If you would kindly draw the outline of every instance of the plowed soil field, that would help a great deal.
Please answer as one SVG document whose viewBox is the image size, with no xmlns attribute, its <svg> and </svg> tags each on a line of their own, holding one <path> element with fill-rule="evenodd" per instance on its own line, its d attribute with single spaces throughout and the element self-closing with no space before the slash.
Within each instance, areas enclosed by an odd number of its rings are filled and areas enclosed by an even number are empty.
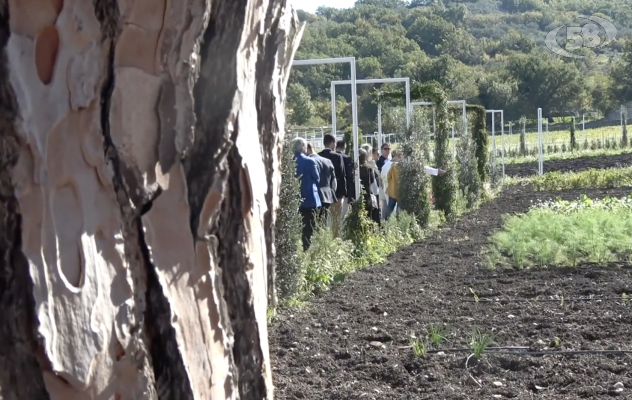
<svg viewBox="0 0 632 400">
<path fill-rule="evenodd" d="M 370 267 L 348 276 L 345 282 L 316 298 L 304 309 L 281 309 L 270 329 L 270 351 L 277 399 L 378 399 L 382 400 L 409 399 L 604 399 L 614 398 L 632 399 L 632 353 L 518 355 L 496 352 L 467 360 L 471 352 L 448 349 L 467 349 L 474 329 L 493 334 L 493 347 L 529 347 L 531 351 L 632 350 L 632 303 L 623 300 L 622 293 L 632 294 L 632 268 L 628 265 L 585 265 L 581 267 L 518 271 L 491 270 L 486 268 L 481 253 L 491 233 L 502 226 L 501 215 L 526 212 L 533 200 L 557 198 L 574 199 L 583 194 L 596 198 L 608 195 L 622 196 L 631 193 L 632 189 L 588 190 L 547 193 L 534 191 L 528 186 L 507 187 L 497 198 L 426 239 L 395 254 L 384 264 Z M 430 348 L 444 353 L 430 353 L 424 358 L 414 357 L 409 346 L 410 334 L 423 335 L 432 324 L 447 327 L 446 341 Z"/>
</svg>

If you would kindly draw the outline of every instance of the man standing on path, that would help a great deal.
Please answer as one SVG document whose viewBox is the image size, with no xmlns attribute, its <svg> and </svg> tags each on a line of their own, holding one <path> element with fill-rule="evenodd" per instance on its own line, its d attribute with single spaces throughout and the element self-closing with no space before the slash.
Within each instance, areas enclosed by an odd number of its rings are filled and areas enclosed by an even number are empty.
<svg viewBox="0 0 632 400">
<path fill-rule="evenodd" d="M 328 222 L 328 215 L 330 206 L 338 201 L 336 196 L 337 184 L 335 170 L 333 164 L 330 160 L 315 153 L 312 144 L 308 142 L 307 147 L 307 152 L 308 156 L 316 161 L 320 178 L 319 191 L 319 195 L 322 207 L 320 217 L 322 222 Z"/>
<path fill-rule="evenodd" d="M 296 166 L 296 176 L 300 178 L 300 187 L 301 197 L 303 200 L 299 208 L 303 223 L 302 236 L 303 249 L 306 250 L 309 248 L 315 225 L 316 212 L 321 206 L 318 190 L 320 182 L 320 178 L 316 161 L 306 155 L 307 148 L 307 144 L 305 140 L 301 138 L 296 138 L 293 143 L 293 149 L 295 154 Z"/>
<path fill-rule="evenodd" d="M 336 183 L 335 195 L 336 201 L 330 206 L 331 226 L 334 237 L 340 237 L 341 229 L 340 230 L 343 214 L 343 206 L 344 200 L 347 196 L 347 191 L 348 185 L 343 156 L 334 151 L 336 140 L 334 136 L 330 134 L 326 134 L 323 139 L 324 150 L 319 153 L 318 155 L 330 161 L 333 166 Z"/>
<path fill-rule="evenodd" d="M 355 176 L 355 166 L 353 161 L 351 157 L 346 154 L 346 144 L 343 140 L 339 140 L 336 144 L 336 152 L 342 155 L 344 163 L 346 178 L 347 190 L 346 201 L 344 204 L 342 212 L 343 216 L 347 214 L 349 204 L 353 203 L 356 199 Z"/>
<path fill-rule="evenodd" d="M 381 147 L 381 154 L 376 164 L 381 174 L 382 170 L 382 169 L 386 161 L 389 160 L 390 150 L 390 144 L 388 143 L 383 143 Z"/>
</svg>

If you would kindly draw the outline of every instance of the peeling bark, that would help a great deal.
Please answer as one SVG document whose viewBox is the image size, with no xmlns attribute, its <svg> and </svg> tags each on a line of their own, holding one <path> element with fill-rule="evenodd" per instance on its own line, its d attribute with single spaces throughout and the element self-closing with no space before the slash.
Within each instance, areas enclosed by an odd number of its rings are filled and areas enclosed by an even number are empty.
<svg viewBox="0 0 632 400">
<path fill-rule="evenodd" d="M 274 302 L 273 228 L 279 187 L 278 159 L 284 128 L 284 103 L 288 72 L 303 29 L 285 0 L 183 0 L 0 0 L 0 261 L 0 385 L 1 400 L 78 399 L 273 399 L 266 321 L 268 297 Z"/>
</svg>

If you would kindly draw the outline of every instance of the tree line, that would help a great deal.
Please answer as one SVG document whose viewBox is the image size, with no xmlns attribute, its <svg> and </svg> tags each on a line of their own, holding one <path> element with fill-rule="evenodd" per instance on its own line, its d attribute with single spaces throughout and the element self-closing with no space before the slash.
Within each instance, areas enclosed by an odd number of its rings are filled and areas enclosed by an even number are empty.
<svg viewBox="0 0 632 400">
<path fill-rule="evenodd" d="M 618 109 L 621 104 L 632 100 L 631 66 L 632 62 L 632 8 L 623 10 L 611 0 L 575 1 L 509 0 L 498 1 L 480 0 L 442 1 L 359 0 L 352 9 L 319 8 L 314 15 L 299 10 L 299 18 L 308 23 L 296 59 L 303 59 L 351 56 L 357 57 L 357 79 L 387 77 L 409 77 L 419 85 L 433 81 L 442 85 L 450 99 L 463 99 L 490 109 L 504 109 L 507 121 L 534 114 L 540 106 L 545 116 L 574 115 L 589 111 L 597 111 L 604 115 Z M 332 80 L 348 79 L 349 71 L 347 66 L 325 65 L 293 70 L 288 89 L 288 119 L 293 126 L 321 126 L 329 123 L 331 112 L 329 87 Z M 606 47 L 583 47 L 573 52 L 585 57 L 577 59 L 560 57 L 547 49 L 544 42 L 547 33 L 561 24 L 578 25 L 580 14 L 600 16 L 613 22 L 617 29 L 617 39 Z M 377 111 L 377 85 L 358 85 L 359 125 L 362 130 L 374 130 Z M 337 88 L 338 127 L 343 128 L 350 123 L 350 87 L 344 85 Z M 401 85 L 386 84 L 380 90 L 402 91 Z M 404 104 L 400 99 L 390 99 L 391 104 Z"/>
</svg>

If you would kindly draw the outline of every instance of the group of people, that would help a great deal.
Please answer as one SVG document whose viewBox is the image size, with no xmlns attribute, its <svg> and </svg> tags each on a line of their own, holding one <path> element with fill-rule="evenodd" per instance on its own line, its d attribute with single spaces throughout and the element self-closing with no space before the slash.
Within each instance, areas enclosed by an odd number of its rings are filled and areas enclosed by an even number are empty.
<svg viewBox="0 0 632 400">
<path fill-rule="evenodd" d="M 342 140 L 337 141 L 333 135 L 328 134 L 323 137 L 324 150 L 318 153 L 303 138 L 295 138 L 293 145 L 296 163 L 296 176 L 300 178 L 300 189 L 302 201 L 299 210 L 302 217 L 302 240 L 304 251 L 309 248 L 317 219 L 326 223 L 331 227 L 335 236 L 339 238 L 344 216 L 348 211 L 349 206 L 356 200 L 354 163 L 350 156 L 346 154 L 346 143 Z M 381 155 L 368 144 L 363 145 L 359 150 L 359 166 L 360 184 L 363 189 L 363 200 L 368 217 L 378 224 L 387 219 L 394 213 L 398 203 L 399 175 L 398 165 L 404 155 L 397 149 L 391 150 L 389 143 L 384 143 L 380 148 Z M 425 167 L 426 173 L 433 175 L 440 175 L 446 172 L 439 169 Z"/>
</svg>

